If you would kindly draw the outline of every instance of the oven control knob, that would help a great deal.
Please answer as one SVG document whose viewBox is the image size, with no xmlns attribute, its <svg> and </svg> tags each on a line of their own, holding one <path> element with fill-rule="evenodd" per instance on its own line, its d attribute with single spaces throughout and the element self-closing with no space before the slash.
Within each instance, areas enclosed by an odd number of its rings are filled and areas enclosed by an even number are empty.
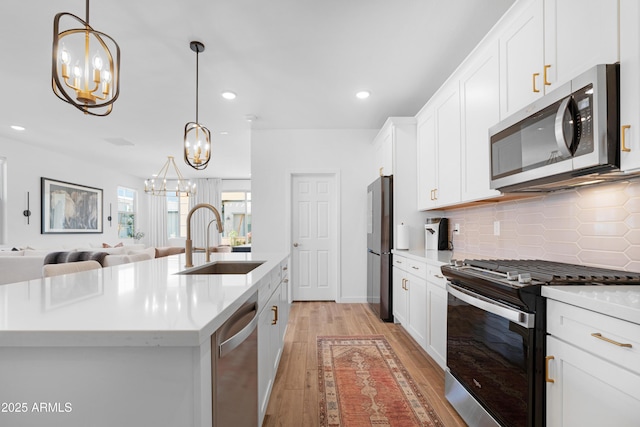
<svg viewBox="0 0 640 427">
<path fill-rule="evenodd" d="M 532 278 L 530 273 L 523 273 L 518 275 L 518 282 L 522 284 L 527 284 L 531 282 Z"/>
<path fill-rule="evenodd" d="M 454 263 L 455 261 L 455 266 L 458 267 L 462 267 L 464 264 L 465 263 L 461 260 L 455 260 Z"/>
<path fill-rule="evenodd" d="M 449 265 L 454 266 L 456 265 L 457 260 L 455 259 L 450 259 L 449 264 Z"/>
<path fill-rule="evenodd" d="M 518 280 L 518 276 L 519 276 L 517 271 L 508 271 L 506 274 L 506 279 L 509 281 L 514 281 Z"/>
</svg>

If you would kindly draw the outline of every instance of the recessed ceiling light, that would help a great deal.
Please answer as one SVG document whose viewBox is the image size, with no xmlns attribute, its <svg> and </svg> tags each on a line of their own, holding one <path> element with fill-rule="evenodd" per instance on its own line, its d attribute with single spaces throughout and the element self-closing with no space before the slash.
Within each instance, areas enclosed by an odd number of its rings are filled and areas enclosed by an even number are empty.
<svg viewBox="0 0 640 427">
<path fill-rule="evenodd" d="M 233 92 L 229 91 L 222 92 L 222 97 L 228 100 L 232 100 L 236 98 L 237 95 Z"/>
<path fill-rule="evenodd" d="M 368 91 L 360 91 L 356 93 L 356 97 L 360 99 L 366 99 L 372 94 Z"/>
<path fill-rule="evenodd" d="M 220 135 L 228 135 L 228 132 L 226 131 L 222 131 L 221 130 Z"/>
<path fill-rule="evenodd" d="M 24 131 L 25 129 L 24 127 L 17 125 L 12 125 L 10 126 L 13 130 L 20 131 Z"/>
</svg>

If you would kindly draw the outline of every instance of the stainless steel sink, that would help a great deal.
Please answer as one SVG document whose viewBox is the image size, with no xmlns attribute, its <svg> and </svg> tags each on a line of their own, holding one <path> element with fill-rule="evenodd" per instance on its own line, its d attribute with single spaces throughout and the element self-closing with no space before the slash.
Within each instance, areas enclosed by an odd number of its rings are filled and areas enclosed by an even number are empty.
<svg viewBox="0 0 640 427">
<path fill-rule="evenodd" d="M 205 274 L 247 274 L 265 262 L 263 261 L 217 261 L 202 266 L 179 272 L 176 274 L 183 274 L 187 275 L 198 274 L 204 275 Z"/>
</svg>

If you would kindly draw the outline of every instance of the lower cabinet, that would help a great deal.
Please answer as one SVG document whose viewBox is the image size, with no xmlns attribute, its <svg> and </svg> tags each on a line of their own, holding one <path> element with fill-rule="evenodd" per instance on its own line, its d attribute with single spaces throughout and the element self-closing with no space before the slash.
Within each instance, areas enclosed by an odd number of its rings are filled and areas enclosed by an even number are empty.
<svg viewBox="0 0 640 427">
<path fill-rule="evenodd" d="M 289 294 L 289 284 L 287 272 L 288 260 L 282 263 L 280 267 L 282 271 L 277 274 L 272 274 L 270 280 L 278 278 L 279 282 L 275 286 L 266 282 L 260 286 L 260 290 L 264 289 L 271 293 L 267 301 L 259 307 L 258 340 L 258 390 L 259 420 L 261 426 L 265 415 L 284 345 L 284 340 L 290 311 Z"/>
<path fill-rule="evenodd" d="M 415 340 L 444 370 L 446 366 L 446 326 L 447 304 L 446 279 L 440 273 L 439 267 L 419 262 L 394 254 L 393 273 L 393 310 L 395 322 L 400 323 Z"/>
<path fill-rule="evenodd" d="M 447 303 L 448 295 L 446 289 L 446 279 L 440 272 L 440 268 L 429 265 L 427 269 L 428 273 L 427 280 L 427 318 L 428 332 L 426 342 L 426 350 L 431 357 L 435 360 L 442 369 L 446 369 L 446 349 L 447 327 Z"/>
<path fill-rule="evenodd" d="M 640 333 L 640 325 L 613 318 L 570 305 L 548 300 L 548 322 L 546 378 L 547 406 L 546 426 L 551 427 L 587 427 L 606 426 L 627 427 L 638 426 L 640 418 L 640 356 L 637 350 Z"/>
<path fill-rule="evenodd" d="M 419 275 L 426 274 L 426 265 L 401 257 L 394 255 L 393 276 L 393 310 L 395 322 L 400 323 L 419 344 L 424 348 L 426 345 L 426 331 L 427 327 L 426 310 L 426 280 Z"/>
</svg>

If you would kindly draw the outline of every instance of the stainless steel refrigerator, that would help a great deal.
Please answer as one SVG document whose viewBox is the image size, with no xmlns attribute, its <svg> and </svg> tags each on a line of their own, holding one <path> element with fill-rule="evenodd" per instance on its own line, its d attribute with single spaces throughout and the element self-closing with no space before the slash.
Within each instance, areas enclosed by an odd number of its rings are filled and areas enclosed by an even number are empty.
<svg viewBox="0 0 640 427">
<path fill-rule="evenodd" d="M 384 321 L 393 321 L 392 304 L 392 264 L 391 251 L 393 244 L 393 180 L 392 176 L 381 176 L 368 186 L 367 199 L 368 206 L 367 225 L 367 299 L 372 310 Z"/>
</svg>

